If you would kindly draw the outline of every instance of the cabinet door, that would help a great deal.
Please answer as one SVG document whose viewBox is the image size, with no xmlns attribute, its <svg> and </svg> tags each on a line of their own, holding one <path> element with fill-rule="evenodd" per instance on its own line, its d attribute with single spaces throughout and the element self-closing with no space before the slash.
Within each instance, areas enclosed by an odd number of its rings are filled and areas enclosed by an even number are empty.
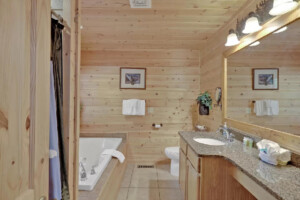
<svg viewBox="0 0 300 200">
<path fill-rule="evenodd" d="M 180 148 L 180 155 L 179 172 L 179 180 L 180 188 L 184 195 L 185 196 L 186 179 L 186 156 Z"/>
<path fill-rule="evenodd" d="M 199 200 L 200 198 L 200 177 L 199 173 L 195 170 L 189 160 L 187 160 L 187 185 L 186 189 L 187 195 L 187 200 Z"/>
</svg>

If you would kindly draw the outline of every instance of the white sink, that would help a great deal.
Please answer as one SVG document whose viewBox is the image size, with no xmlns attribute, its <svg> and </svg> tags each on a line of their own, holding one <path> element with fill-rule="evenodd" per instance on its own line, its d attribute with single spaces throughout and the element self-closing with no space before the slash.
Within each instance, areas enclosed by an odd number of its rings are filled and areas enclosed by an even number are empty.
<svg viewBox="0 0 300 200">
<path fill-rule="evenodd" d="M 193 140 L 199 143 L 213 146 L 220 146 L 225 145 L 225 143 L 221 141 L 215 139 L 207 138 L 193 138 Z"/>
</svg>

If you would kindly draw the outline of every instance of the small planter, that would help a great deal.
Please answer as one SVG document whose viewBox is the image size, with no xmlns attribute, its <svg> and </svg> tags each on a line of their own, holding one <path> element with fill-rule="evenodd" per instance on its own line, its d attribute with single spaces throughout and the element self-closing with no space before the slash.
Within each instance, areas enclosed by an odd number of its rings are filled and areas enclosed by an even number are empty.
<svg viewBox="0 0 300 200">
<path fill-rule="evenodd" d="M 202 115 L 209 115 L 209 107 L 204 105 L 201 103 L 199 105 L 199 114 Z"/>
</svg>

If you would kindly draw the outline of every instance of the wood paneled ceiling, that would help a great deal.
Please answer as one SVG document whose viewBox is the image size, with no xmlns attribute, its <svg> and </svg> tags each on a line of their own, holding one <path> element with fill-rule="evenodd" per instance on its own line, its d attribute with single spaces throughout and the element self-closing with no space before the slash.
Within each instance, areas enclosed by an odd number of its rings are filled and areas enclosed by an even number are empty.
<svg viewBox="0 0 300 200">
<path fill-rule="evenodd" d="M 134 9 L 130 8 L 129 0 L 82 0 L 82 23 L 83 27 L 82 34 L 82 51 L 89 51 L 115 49 L 187 49 L 192 50 L 199 49 L 204 42 L 233 16 L 242 6 L 247 0 L 152 0 L 152 9 Z"/>
</svg>

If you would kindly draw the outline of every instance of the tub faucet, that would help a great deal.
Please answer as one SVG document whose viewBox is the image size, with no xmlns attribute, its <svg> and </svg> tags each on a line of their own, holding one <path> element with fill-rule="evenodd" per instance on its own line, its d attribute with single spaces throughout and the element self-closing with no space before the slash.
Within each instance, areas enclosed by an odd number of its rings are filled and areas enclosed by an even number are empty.
<svg viewBox="0 0 300 200">
<path fill-rule="evenodd" d="M 80 162 L 80 169 L 81 167 L 80 172 L 80 180 L 83 181 L 87 180 L 87 174 L 84 166 L 82 162 Z"/>
</svg>

